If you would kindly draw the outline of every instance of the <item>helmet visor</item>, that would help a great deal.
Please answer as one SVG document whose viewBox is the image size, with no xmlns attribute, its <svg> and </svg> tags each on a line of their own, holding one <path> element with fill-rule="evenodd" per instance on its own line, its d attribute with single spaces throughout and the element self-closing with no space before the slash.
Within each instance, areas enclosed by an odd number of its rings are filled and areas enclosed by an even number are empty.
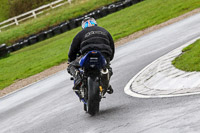
<svg viewBox="0 0 200 133">
<path fill-rule="evenodd" d="M 97 24 L 95 20 L 94 19 L 90 19 L 82 23 L 82 27 L 83 29 L 89 27 L 96 26 Z"/>
</svg>

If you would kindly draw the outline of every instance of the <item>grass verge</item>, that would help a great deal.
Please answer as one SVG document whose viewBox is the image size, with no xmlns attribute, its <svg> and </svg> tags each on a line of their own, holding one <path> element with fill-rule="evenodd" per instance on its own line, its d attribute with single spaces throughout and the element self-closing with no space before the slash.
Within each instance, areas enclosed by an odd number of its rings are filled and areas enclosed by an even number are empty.
<svg viewBox="0 0 200 133">
<path fill-rule="evenodd" d="M 82 28 L 77 28 L 63 34 L 44 41 L 23 49 L 11 54 L 9 57 L 1 59 L 0 62 L 1 69 L 0 70 L 0 89 L 2 89 L 16 81 L 27 77 L 33 75 L 53 66 L 61 63 L 67 60 L 67 55 L 71 42 L 73 38 Z M 120 38 L 124 37 L 138 31 L 154 25 L 159 24 L 165 21 L 178 16 L 194 9 L 200 7 L 200 0 L 162 0 L 164 1 L 156 0 L 146 0 L 142 2 L 120 11 L 98 20 L 99 26 L 105 27 L 112 35 L 115 41 Z"/>
<path fill-rule="evenodd" d="M 184 71 L 200 71 L 200 40 L 197 40 L 196 42 L 188 46 L 182 50 L 183 53 L 172 61 L 172 64 L 177 68 Z"/>
</svg>

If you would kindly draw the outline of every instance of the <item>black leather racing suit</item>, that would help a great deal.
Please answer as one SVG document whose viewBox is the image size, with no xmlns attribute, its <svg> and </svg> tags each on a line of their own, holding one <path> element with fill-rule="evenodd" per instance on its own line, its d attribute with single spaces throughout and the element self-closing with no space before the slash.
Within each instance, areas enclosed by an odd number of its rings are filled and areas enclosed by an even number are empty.
<svg viewBox="0 0 200 133">
<path fill-rule="evenodd" d="M 70 62 L 74 61 L 77 57 L 77 54 L 81 54 L 82 55 L 87 52 L 93 50 L 98 50 L 107 57 L 111 60 L 113 59 L 115 50 L 114 45 L 113 39 L 112 38 L 109 32 L 104 29 L 104 28 L 96 26 L 92 26 L 94 27 L 89 27 L 84 29 L 75 36 L 71 45 L 68 56 L 68 61 Z"/>
<path fill-rule="evenodd" d="M 113 59 L 115 51 L 114 42 L 112 38 L 112 37 L 108 31 L 101 27 L 95 26 L 91 26 L 93 27 L 88 27 L 84 29 L 75 36 L 71 45 L 68 55 L 68 60 L 70 63 L 67 70 L 74 78 L 76 75 L 77 68 L 79 67 L 79 62 L 80 58 L 77 58 L 77 55 L 81 56 L 88 52 L 92 50 L 97 50 L 101 52 L 103 54 L 107 61 L 107 68 L 108 68 L 110 72 L 110 77 L 112 74 L 112 69 L 110 66 L 110 61 Z"/>
</svg>

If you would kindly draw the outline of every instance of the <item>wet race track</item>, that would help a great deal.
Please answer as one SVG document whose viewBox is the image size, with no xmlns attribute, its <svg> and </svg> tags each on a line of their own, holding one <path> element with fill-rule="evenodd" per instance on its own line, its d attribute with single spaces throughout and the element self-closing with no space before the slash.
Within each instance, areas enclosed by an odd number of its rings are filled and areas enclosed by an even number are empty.
<svg viewBox="0 0 200 133">
<path fill-rule="evenodd" d="M 99 114 L 92 117 L 83 111 L 83 104 L 79 102 L 79 100 L 72 90 L 72 81 L 70 81 L 70 75 L 67 74 L 67 71 L 62 71 L 39 82 L 31 85 L 7 96 L 0 99 L 0 123 L 1 133 L 133 133 L 170 132 L 200 132 L 200 95 L 196 95 L 179 97 L 146 99 L 130 97 L 124 93 L 124 88 L 131 78 L 135 75 L 147 65 L 161 56 L 197 37 L 200 36 L 200 14 L 196 14 L 196 15 L 153 32 L 137 39 L 117 48 L 114 60 L 112 62 L 111 61 L 114 73 L 111 82 L 115 92 L 111 95 L 107 94 L 105 99 L 102 99 Z"/>
</svg>

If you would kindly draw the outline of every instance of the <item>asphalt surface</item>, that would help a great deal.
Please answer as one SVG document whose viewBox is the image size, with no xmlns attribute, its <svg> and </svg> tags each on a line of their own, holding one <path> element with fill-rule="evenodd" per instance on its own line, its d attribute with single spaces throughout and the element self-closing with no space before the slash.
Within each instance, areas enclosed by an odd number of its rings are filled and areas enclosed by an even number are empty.
<svg viewBox="0 0 200 133">
<path fill-rule="evenodd" d="M 144 36 L 117 48 L 115 58 L 112 63 L 112 65 L 114 72 L 111 82 L 115 92 L 111 95 L 105 95 L 108 97 L 102 100 L 101 104 L 100 113 L 93 118 L 83 111 L 83 105 L 78 100 L 77 96 L 72 91 L 72 81 L 69 80 L 70 77 L 66 71 L 62 71 L 48 78 L 38 82 L 0 99 L 0 132 L 3 133 L 146 133 L 160 132 L 164 133 L 181 132 L 187 133 L 198 132 L 200 131 L 200 105 L 200 95 L 195 95 L 179 97 L 142 99 L 129 96 L 124 93 L 124 88 L 130 79 L 146 66 L 155 60 L 176 48 L 197 37 L 200 36 L 200 13 L 179 22 L 168 26 Z"/>
</svg>

